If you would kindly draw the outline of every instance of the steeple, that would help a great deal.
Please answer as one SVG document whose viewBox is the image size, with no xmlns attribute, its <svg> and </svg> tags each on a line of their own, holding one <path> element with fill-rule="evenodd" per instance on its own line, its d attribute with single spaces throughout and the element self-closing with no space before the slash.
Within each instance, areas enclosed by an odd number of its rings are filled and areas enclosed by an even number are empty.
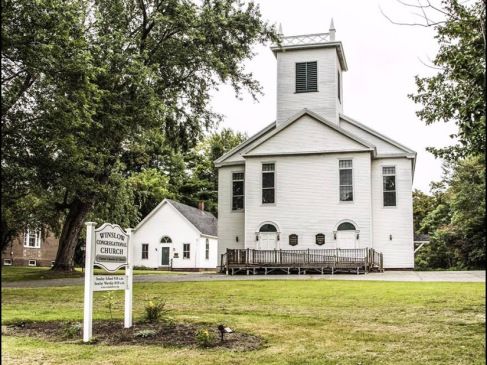
<svg viewBox="0 0 487 365">
<path fill-rule="evenodd" d="M 335 40 L 335 28 L 333 19 L 331 19 L 328 33 L 320 33 L 290 36 L 284 36 L 281 23 L 279 27 L 279 34 L 281 45 L 272 45 L 271 49 L 277 58 L 277 124 L 284 122 L 295 114 L 306 108 L 320 115 L 330 121 L 338 124 L 339 113 L 343 112 L 342 101 L 342 72 L 347 71 L 347 64 L 341 42 Z"/>
</svg>

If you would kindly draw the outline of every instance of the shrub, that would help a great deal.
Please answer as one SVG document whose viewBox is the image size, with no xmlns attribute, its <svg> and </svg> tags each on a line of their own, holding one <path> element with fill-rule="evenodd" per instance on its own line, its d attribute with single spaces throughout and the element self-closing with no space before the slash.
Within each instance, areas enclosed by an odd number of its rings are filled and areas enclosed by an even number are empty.
<svg viewBox="0 0 487 365">
<path fill-rule="evenodd" d="M 157 333 L 157 331 L 150 329 L 144 329 L 146 330 L 142 330 L 135 332 L 134 336 L 136 337 L 145 338 L 149 338 L 155 336 Z"/>
<path fill-rule="evenodd" d="M 113 320 L 113 316 L 112 311 L 114 307 L 115 303 L 115 298 L 113 294 L 113 292 L 109 291 L 108 293 L 103 296 L 105 302 L 105 306 L 108 310 L 110 315 L 110 319 Z"/>
<path fill-rule="evenodd" d="M 72 338 L 81 335 L 81 331 L 83 327 L 81 323 L 77 322 L 73 323 L 68 323 L 64 326 L 63 331 L 64 336 L 70 338 Z"/>
<path fill-rule="evenodd" d="M 150 300 L 149 300 L 145 307 L 145 319 L 147 322 L 154 323 L 161 321 L 161 319 L 166 319 L 167 314 L 167 310 L 165 307 L 166 303 L 163 299 L 155 298 Z"/>
<path fill-rule="evenodd" d="M 206 329 L 199 329 L 196 334 L 196 339 L 199 347 L 210 347 L 215 340 L 215 336 L 210 330 Z"/>
</svg>

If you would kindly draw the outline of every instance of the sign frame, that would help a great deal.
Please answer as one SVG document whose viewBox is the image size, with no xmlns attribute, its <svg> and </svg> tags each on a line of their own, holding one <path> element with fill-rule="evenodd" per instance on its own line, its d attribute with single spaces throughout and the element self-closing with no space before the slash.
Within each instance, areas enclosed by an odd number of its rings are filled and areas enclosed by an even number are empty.
<svg viewBox="0 0 487 365">
<path fill-rule="evenodd" d="M 132 327 L 133 317 L 132 318 L 133 278 L 133 255 L 134 246 L 132 243 L 132 229 L 127 227 L 126 232 L 118 225 L 109 223 L 105 223 L 96 230 L 96 222 L 86 222 L 86 234 L 85 267 L 84 290 L 84 305 L 83 328 L 83 342 L 89 342 L 92 338 L 93 300 L 94 284 L 94 265 L 98 266 L 108 272 L 113 272 L 125 266 L 126 286 L 124 300 L 124 327 L 128 328 Z M 95 262 L 95 251 L 96 233 L 101 231 L 108 226 L 110 226 L 120 230 L 122 234 L 126 236 L 127 240 L 127 256 L 126 263 L 118 266 L 116 270 L 111 271 L 105 266 Z"/>
</svg>

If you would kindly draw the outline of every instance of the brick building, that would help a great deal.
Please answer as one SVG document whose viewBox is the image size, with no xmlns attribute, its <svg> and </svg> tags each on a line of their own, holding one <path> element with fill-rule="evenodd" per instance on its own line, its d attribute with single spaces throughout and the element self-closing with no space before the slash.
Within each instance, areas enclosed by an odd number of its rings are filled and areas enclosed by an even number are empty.
<svg viewBox="0 0 487 365">
<path fill-rule="evenodd" d="M 34 230 L 27 229 L 24 233 L 13 239 L 11 243 L 6 247 L 2 253 L 2 265 L 9 266 L 41 266 L 48 267 L 53 265 L 57 252 L 59 243 L 59 239 L 55 237 L 53 233 L 48 231 Z"/>
</svg>

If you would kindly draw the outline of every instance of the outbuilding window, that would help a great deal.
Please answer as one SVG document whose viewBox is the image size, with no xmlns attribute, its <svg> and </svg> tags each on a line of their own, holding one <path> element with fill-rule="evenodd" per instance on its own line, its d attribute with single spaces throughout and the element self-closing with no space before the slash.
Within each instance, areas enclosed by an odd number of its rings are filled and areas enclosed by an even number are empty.
<svg viewBox="0 0 487 365">
<path fill-rule="evenodd" d="M 317 62 L 316 61 L 312 62 L 302 62 L 296 63 L 296 93 L 314 92 L 318 91 L 317 88 Z"/>
<path fill-rule="evenodd" d="M 244 209 L 244 172 L 237 172 L 232 174 L 232 210 L 240 210 Z"/>
<path fill-rule="evenodd" d="M 396 174 L 395 167 L 382 167 L 383 177 L 383 202 L 384 206 L 396 206 Z"/>
<path fill-rule="evenodd" d="M 296 234 L 293 234 L 289 235 L 289 245 L 294 246 L 296 246 L 298 243 L 298 235 Z"/>
<path fill-rule="evenodd" d="M 140 258 L 144 259 L 148 259 L 148 255 L 149 245 L 147 244 L 142 244 L 142 257 Z"/>
<path fill-rule="evenodd" d="M 183 243 L 183 259 L 190 259 L 190 245 L 189 243 L 185 243 L 184 245 Z"/>
<path fill-rule="evenodd" d="M 264 204 L 275 203 L 275 163 L 266 163 L 262 165 L 262 203 Z"/>
<path fill-rule="evenodd" d="M 210 239 L 206 238 L 205 254 L 205 259 L 208 260 L 209 260 L 209 253 L 210 247 L 209 240 Z"/>
</svg>

